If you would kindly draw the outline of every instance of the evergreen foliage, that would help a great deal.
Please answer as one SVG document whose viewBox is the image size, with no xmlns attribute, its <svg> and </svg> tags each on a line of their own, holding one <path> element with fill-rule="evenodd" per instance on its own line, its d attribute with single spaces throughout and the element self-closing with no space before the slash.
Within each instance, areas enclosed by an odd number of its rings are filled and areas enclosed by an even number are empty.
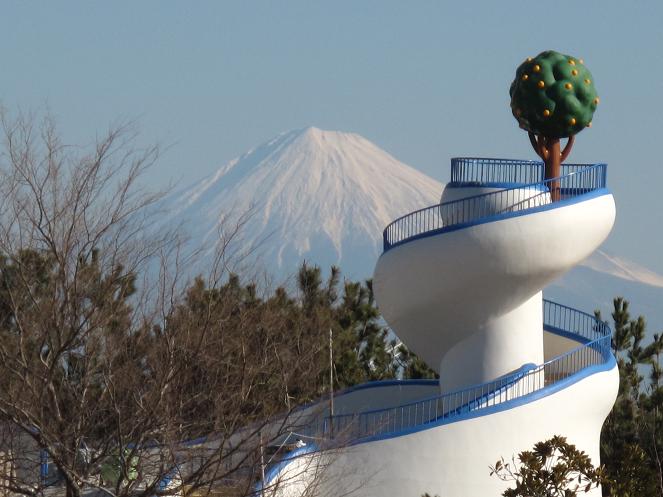
<svg viewBox="0 0 663 497">
<path fill-rule="evenodd" d="M 614 299 L 612 316 L 614 324 L 612 347 L 617 360 L 620 374 L 619 392 L 616 402 L 603 427 L 601 438 L 601 459 L 612 482 L 604 486 L 604 494 L 618 496 L 663 495 L 663 470 L 662 466 L 663 434 L 661 430 L 663 418 L 663 386 L 661 382 L 661 354 L 663 350 L 663 335 L 654 334 L 651 340 L 646 341 L 646 324 L 644 318 L 630 319 L 629 302 L 620 297 Z"/>
<path fill-rule="evenodd" d="M 40 439 L 57 467 L 82 479 L 112 459 L 117 476 L 111 483 L 121 489 L 135 480 L 131 462 L 138 456 L 128 450 L 117 456 L 117 412 L 133 412 L 136 397 L 156 405 L 153 395 L 163 396 L 162 411 L 147 433 L 133 433 L 141 428 L 130 424 L 121 428 L 128 440 L 161 439 L 172 420 L 175 439 L 191 439 L 263 421 L 326 394 L 329 389 L 329 329 L 333 335 L 334 390 L 364 382 L 392 378 L 424 369 L 418 357 L 404 349 L 400 358 L 394 356 L 399 349 L 389 337 L 375 304 L 371 282 L 340 281 L 340 271 L 334 267 L 324 282 L 319 268 L 304 264 L 298 271 L 296 293 L 280 287 L 262 296 L 253 282 L 244 283 L 232 273 L 223 284 L 209 288 L 201 276 L 188 285 L 183 297 L 162 320 L 153 315 L 151 320 L 137 323 L 132 306 L 136 276 L 119 266 L 103 271 L 96 251 L 78 261 L 76 283 L 62 295 L 60 265 L 47 251 L 27 250 L 0 256 L 0 333 L 3 359 L 0 392 L 4 401 L 0 415 L 38 427 Z M 78 455 L 82 440 L 94 447 L 105 446 L 93 461 L 81 461 Z M 167 388 L 160 387 L 166 374 Z M 31 382 L 27 391 L 23 379 Z"/>
<path fill-rule="evenodd" d="M 389 336 L 389 330 L 383 323 L 376 305 L 371 280 L 361 282 L 346 280 L 342 283 L 340 269 L 332 267 L 327 278 L 323 280 L 321 268 L 304 263 L 297 272 L 295 295 L 291 295 L 284 286 L 276 288 L 271 295 L 257 297 L 255 284 L 241 285 L 238 275 L 231 275 L 227 283 L 218 288 L 207 289 L 202 278 L 198 278 L 189 289 L 185 300 L 176 312 L 172 326 L 179 322 L 192 323 L 202 319 L 223 322 L 226 334 L 234 321 L 245 320 L 267 327 L 260 335 L 279 335 L 288 345 L 279 357 L 288 371 L 280 393 L 265 387 L 264 396 L 276 404 L 287 398 L 286 407 L 311 401 L 325 393 L 329 387 L 329 331 L 332 331 L 332 343 L 334 390 L 341 389 L 365 382 L 399 378 L 435 378 L 435 374 L 421 359 Z M 301 368 L 316 373 L 306 379 Z"/>
<path fill-rule="evenodd" d="M 111 128 L 89 147 L 65 147 L 50 118 L 41 123 L 28 116 L 12 117 L 0 111 L 0 340 L 0 492 L 34 497 L 48 491 L 75 497 L 101 491 L 111 497 L 135 497 L 185 493 L 199 495 L 222 489 L 228 495 L 252 495 L 263 450 L 301 425 L 292 413 L 299 404 L 327 395 L 332 371 L 335 390 L 364 381 L 397 377 L 409 367 L 410 353 L 404 362 L 376 310 L 371 283 L 343 281 L 336 267 L 325 280 L 319 268 L 304 265 L 296 274 L 294 292 L 282 287 L 270 292 L 229 272 L 243 255 L 232 246 L 244 221 L 219 223 L 220 244 L 209 274 L 185 283 L 180 256 L 181 240 L 175 232 L 149 229 L 160 210 L 154 205 L 160 196 L 140 189 L 139 178 L 158 156 L 157 148 L 135 148 L 131 127 Z M 161 483 L 183 467 L 187 468 L 165 492 Z M 49 475 L 43 479 L 37 469 L 42 456 L 48 459 Z M 330 330 L 334 361 L 330 371 Z"/>
</svg>

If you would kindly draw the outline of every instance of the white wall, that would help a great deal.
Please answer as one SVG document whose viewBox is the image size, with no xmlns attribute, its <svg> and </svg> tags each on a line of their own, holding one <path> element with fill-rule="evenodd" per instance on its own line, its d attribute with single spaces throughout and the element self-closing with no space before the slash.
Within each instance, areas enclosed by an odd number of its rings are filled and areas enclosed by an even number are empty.
<svg viewBox="0 0 663 497">
<path fill-rule="evenodd" d="M 592 375 L 555 393 L 526 404 L 489 415 L 434 427 L 406 435 L 352 446 L 328 455 L 325 477 L 320 479 L 320 487 L 315 495 L 322 496 L 343 495 L 346 491 L 357 497 L 394 496 L 419 496 L 426 492 L 446 497 L 483 497 L 500 495 L 508 485 L 489 475 L 489 467 L 502 457 L 508 460 L 519 451 L 531 449 L 534 444 L 558 434 L 567 437 L 568 441 L 590 455 L 594 464 L 599 464 L 599 440 L 601 427 L 615 400 L 618 388 L 618 372 L 616 366 L 611 370 Z M 588 497 L 600 497 L 600 489 L 588 493 Z M 301 475 L 300 489 L 307 480 L 308 475 Z M 301 495 L 285 491 L 283 495 Z"/>
<path fill-rule="evenodd" d="M 467 186 L 458 187 L 447 183 L 440 198 L 442 204 L 468 198 L 465 202 L 456 202 L 452 204 L 440 206 L 440 214 L 445 226 L 458 221 L 463 212 L 474 212 L 486 216 L 518 211 L 551 203 L 550 195 L 547 188 L 534 186 L 530 188 L 507 189 L 503 187 Z M 502 191 L 505 193 L 497 195 L 485 195 Z"/>
<path fill-rule="evenodd" d="M 381 256 L 375 269 L 374 284 L 378 304 L 384 317 L 401 340 L 432 367 L 437 368 L 449 350 L 493 321 L 521 306 L 550 282 L 584 259 L 600 245 L 610 232 L 614 221 L 615 209 L 612 195 L 606 194 L 585 201 L 423 238 L 394 247 Z M 482 367 L 475 363 L 465 367 Z"/>
<path fill-rule="evenodd" d="M 554 358 L 562 355 L 582 345 L 582 343 L 563 336 L 548 332 L 544 332 L 543 336 L 544 338 L 544 361 L 548 361 Z"/>
<path fill-rule="evenodd" d="M 487 317 L 486 322 L 479 325 L 477 331 L 468 330 L 467 336 L 461 339 L 446 352 L 440 362 L 439 370 L 441 391 L 445 392 L 490 381 L 511 372 L 529 363 L 538 365 L 543 362 L 543 349 L 542 294 L 539 292 L 519 306 L 501 316 Z"/>
</svg>

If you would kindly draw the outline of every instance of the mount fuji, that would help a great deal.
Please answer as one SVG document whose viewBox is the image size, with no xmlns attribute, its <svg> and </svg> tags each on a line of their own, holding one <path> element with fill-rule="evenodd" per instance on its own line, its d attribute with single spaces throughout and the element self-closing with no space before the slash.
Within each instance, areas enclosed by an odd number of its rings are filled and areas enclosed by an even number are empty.
<svg viewBox="0 0 663 497">
<path fill-rule="evenodd" d="M 294 273 L 303 260 L 327 270 L 333 264 L 339 266 L 346 276 L 357 279 L 369 277 L 382 248 L 381 232 L 389 222 L 411 211 L 439 202 L 443 184 L 404 164 L 359 135 L 310 127 L 284 133 L 249 151 L 218 169 L 215 173 L 191 186 L 172 193 L 163 200 L 162 211 L 167 212 L 167 224 L 183 226 L 192 246 L 202 248 L 204 261 L 212 256 L 220 241 L 219 232 L 241 219 L 240 237 L 244 246 L 255 248 L 257 262 L 279 279 Z"/>
<path fill-rule="evenodd" d="M 164 225 L 184 227 L 191 247 L 202 250 L 200 266 L 195 269 L 203 271 L 220 243 L 219 233 L 235 220 L 241 219 L 240 240 L 242 246 L 254 248 L 252 265 L 261 267 L 279 281 L 296 272 L 303 259 L 326 270 L 333 264 L 339 266 L 347 277 L 357 279 L 369 278 L 382 249 L 381 233 L 385 226 L 401 215 L 439 202 L 444 185 L 396 159 L 358 134 L 308 128 L 283 133 L 224 165 L 211 175 L 190 186 L 170 194 L 163 201 Z M 663 277 L 628 260 L 599 251 L 544 290 L 546 296 L 562 303 L 573 302 L 586 311 L 601 310 L 605 319 L 609 319 L 613 297 L 622 296 L 631 301 L 631 316 L 643 315 L 648 318 L 650 332 L 660 332 L 663 328 Z"/>
</svg>

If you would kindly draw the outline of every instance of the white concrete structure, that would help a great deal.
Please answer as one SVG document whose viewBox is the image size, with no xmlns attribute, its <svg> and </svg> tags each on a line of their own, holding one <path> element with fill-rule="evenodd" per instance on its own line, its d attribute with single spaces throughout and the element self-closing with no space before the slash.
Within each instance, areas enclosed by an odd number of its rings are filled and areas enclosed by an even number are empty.
<svg viewBox="0 0 663 497">
<path fill-rule="evenodd" d="M 560 181 L 562 200 L 551 203 L 541 163 L 483 159 L 455 159 L 452 163 L 452 181 L 443 192 L 441 204 L 417 211 L 393 222 L 384 232 L 384 251 L 375 268 L 374 287 L 381 312 L 400 339 L 441 374 L 439 382 L 424 380 L 384 382 L 359 386 L 337 397 L 332 421 L 324 404 L 302 411 L 311 419 L 300 433 L 307 444 L 269 470 L 264 483 L 265 495 L 300 495 L 419 496 L 426 492 L 447 497 L 482 497 L 501 494 L 507 484 L 489 475 L 488 466 L 502 456 L 508 458 L 556 434 L 564 435 L 598 464 L 600 429 L 615 400 L 618 387 L 618 371 L 610 347 L 610 329 L 590 315 L 542 299 L 541 289 L 592 253 L 610 233 L 615 217 L 614 199 L 605 186 L 605 164 L 565 166 Z"/>
</svg>

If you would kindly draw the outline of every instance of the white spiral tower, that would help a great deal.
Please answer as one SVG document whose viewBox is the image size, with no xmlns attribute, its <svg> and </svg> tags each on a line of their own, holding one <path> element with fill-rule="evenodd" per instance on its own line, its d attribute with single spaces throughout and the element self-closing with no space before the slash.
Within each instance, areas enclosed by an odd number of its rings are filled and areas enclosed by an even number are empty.
<svg viewBox="0 0 663 497">
<path fill-rule="evenodd" d="M 488 466 L 502 456 L 506 458 L 556 434 L 565 436 L 599 464 L 599 431 L 617 396 L 618 370 L 611 349 L 609 327 L 587 313 L 542 299 L 542 288 L 590 255 L 609 235 L 615 219 L 615 203 L 606 185 L 606 164 L 563 165 L 561 177 L 545 181 L 542 162 L 495 159 L 458 158 L 452 160 L 452 180 L 445 188 L 439 205 L 426 207 L 395 220 L 384 231 L 384 251 L 375 268 L 374 289 L 382 315 L 401 340 L 441 375 L 439 381 L 419 380 L 368 383 L 339 394 L 332 414 L 323 403 L 303 409 L 301 433 L 306 445 L 274 466 L 259 488 L 280 495 L 304 495 L 419 496 L 425 493 L 454 497 L 500 495 L 506 484 L 489 475 Z M 561 198 L 553 202 L 548 192 L 552 180 Z"/>
</svg>

